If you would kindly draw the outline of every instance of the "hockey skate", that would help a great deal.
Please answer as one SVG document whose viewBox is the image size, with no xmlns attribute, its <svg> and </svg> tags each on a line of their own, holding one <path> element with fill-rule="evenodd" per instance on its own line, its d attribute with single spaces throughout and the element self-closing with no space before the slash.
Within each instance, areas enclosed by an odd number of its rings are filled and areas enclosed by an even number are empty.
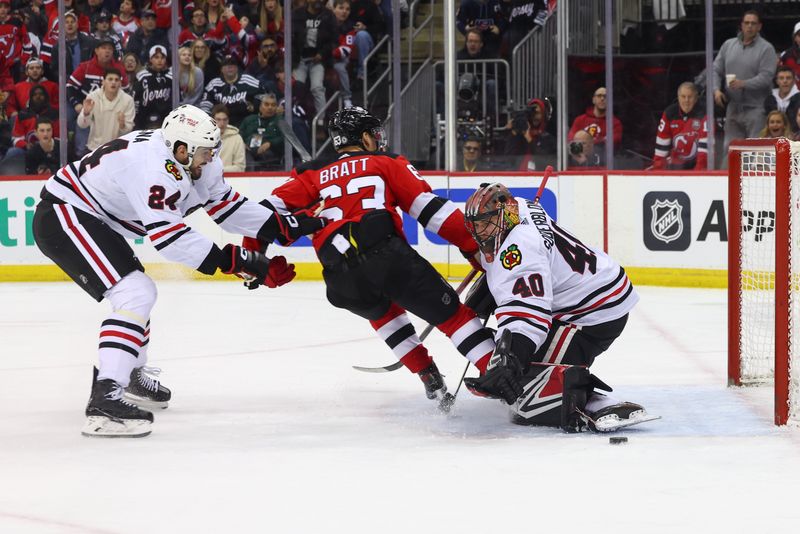
<svg viewBox="0 0 800 534">
<path fill-rule="evenodd" d="M 131 371 L 129 386 L 125 388 L 124 399 L 139 406 L 151 409 L 157 408 L 166 409 L 171 398 L 171 391 L 153 377 L 160 374 L 160 368 L 143 366 L 139 368 L 135 368 Z"/>
<path fill-rule="evenodd" d="M 93 385 L 89 401 L 85 412 L 87 421 L 82 430 L 83 435 L 93 437 L 143 437 L 150 434 L 153 417 L 151 412 L 140 409 L 136 406 L 124 400 L 122 386 L 110 379 L 97 380 L 97 369 L 95 369 Z"/>
<path fill-rule="evenodd" d="M 590 430 L 598 432 L 611 432 L 619 429 L 654 420 L 659 419 L 661 416 L 651 415 L 640 405 L 630 402 L 620 402 L 600 409 L 586 415 L 586 422 Z"/>
<path fill-rule="evenodd" d="M 454 404 L 455 398 L 452 394 L 448 393 L 444 380 L 435 363 L 431 362 L 429 366 L 417 373 L 424 385 L 426 395 L 428 399 L 435 400 L 439 403 L 439 410 L 447 414 Z"/>
</svg>

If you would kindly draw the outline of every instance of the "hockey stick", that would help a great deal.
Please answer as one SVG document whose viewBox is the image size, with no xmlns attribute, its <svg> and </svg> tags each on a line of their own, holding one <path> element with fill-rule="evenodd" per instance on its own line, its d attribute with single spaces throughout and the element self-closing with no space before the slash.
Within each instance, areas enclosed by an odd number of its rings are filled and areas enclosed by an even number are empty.
<svg viewBox="0 0 800 534">
<path fill-rule="evenodd" d="M 300 156 L 302 161 L 304 162 L 311 161 L 312 157 L 301 143 L 291 127 L 289 125 L 284 118 L 279 118 L 277 121 L 278 128 L 281 132 L 286 140 Z"/>
<path fill-rule="evenodd" d="M 403 365 L 401 361 L 394 362 L 396 363 L 381 367 L 375 367 L 351 366 L 355 369 L 359 371 L 371 373 L 380 373 L 391 372 L 401 368 Z M 478 272 L 474 267 L 457 288 L 456 291 L 457 295 L 461 294 L 469 283 L 473 280 L 478 273 Z M 429 324 L 425 329 L 420 336 L 420 342 L 424 341 L 434 328 L 435 325 Z"/>
</svg>

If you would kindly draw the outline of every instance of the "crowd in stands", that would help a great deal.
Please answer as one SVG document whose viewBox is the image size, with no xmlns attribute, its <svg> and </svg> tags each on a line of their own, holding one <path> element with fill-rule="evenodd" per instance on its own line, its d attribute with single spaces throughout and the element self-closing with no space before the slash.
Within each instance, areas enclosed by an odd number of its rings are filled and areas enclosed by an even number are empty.
<svg viewBox="0 0 800 534">
<path fill-rule="evenodd" d="M 362 99 L 363 59 L 391 29 L 391 1 L 379 0 L 294 0 L 292 15 L 292 73 L 284 73 L 285 34 L 282 0 L 181 0 L 177 58 L 172 58 L 170 0 L 65 0 L 66 13 L 60 25 L 55 0 L 0 0 L 0 159 L 23 159 L 28 173 L 50 173 L 58 166 L 60 135 L 69 136 L 69 158 L 74 159 L 133 129 L 157 128 L 173 106 L 173 76 L 178 76 L 178 102 L 199 106 L 217 119 L 223 132 L 223 155 L 227 171 L 283 169 L 284 141 L 277 124 L 284 112 L 286 83 L 292 83 L 292 128 L 307 149 L 311 147 L 312 120 L 323 131 L 325 103 L 337 89 L 345 108 Z M 714 101 L 725 114 L 723 152 L 734 137 L 779 136 L 800 139 L 800 22 L 794 28 L 788 48 L 780 56 L 763 36 L 760 14 L 750 10 L 742 16 L 739 34 L 725 42 L 714 60 Z M 508 100 L 505 73 L 459 65 L 459 74 L 473 73 L 460 93 L 459 110 L 469 110 L 459 133 L 462 170 L 540 170 L 556 161 L 556 140 L 551 101 L 537 94 L 515 109 Z M 461 0 L 455 18 L 464 43 L 456 58 L 468 63 L 509 61 L 512 49 L 532 30 L 547 23 L 556 3 L 544 0 Z M 705 169 L 708 164 L 708 121 L 702 87 L 688 80 L 679 86 L 674 102 L 665 102 L 654 141 L 652 169 Z M 599 84 L 587 98 L 592 102 L 572 121 L 567 140 L 570 169 L 606 167 L 607 89 Z M 59 102 L 59 64 L 62 55 L 66 65 L 66 103 Z M 614 147 L 619 147 L 625 133 L 623 123 L 614 115 Z M 437 82 L 436 111 L 441 112 L 443 84 Z M 60 52 L 58 38 L 63 26 L 67 50 Z M 66 125 L 59 124 L 59 106 L 66 105 Z"/>
<path fill-rule="evenodd" d="M 283 140 L 275 124 L 285 105 L 283 2 L 279 0 L 181 0 L 177 62 L 172 57 L 170 0 L 65 0 L 65 14 L 60 24 L 56 0 L 0 0 L 0 159 L 27 158 L 27 173 L 51 172 L 58 161 L 59 135 L 69 135 L 69 158 L 77 158 L 131 129 L 157 128 L 173 106 L 173 76 L 178 75 L 179 103 L 191 103 L 221 118 L 227 170 L 282 169 Z M 326 117 L 321 111 L 332 91 L 341 88 L 343 106 L 351 106 L 356 82 L 364 76 L 359 62 L 391 28 L 391 2 L 386 0 L 298 0 L 293 3 L 292 58 L 293 126 L 302 143 L 310 147 L 310 121 L 317 115 L 321 126 Z M 67 125 L 59 125 L 58 58 L 63 56 L 66 68 Z M 59 32 L 63 30 L 67 50 L 59 51 Z"/>
</svg>

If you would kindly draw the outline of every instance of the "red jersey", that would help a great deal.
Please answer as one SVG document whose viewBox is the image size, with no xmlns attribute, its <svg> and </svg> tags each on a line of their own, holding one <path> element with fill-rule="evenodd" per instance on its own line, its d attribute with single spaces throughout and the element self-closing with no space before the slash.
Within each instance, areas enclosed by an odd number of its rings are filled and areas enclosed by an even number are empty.
<svg viewBox="0 0 800 534">
<path fill-rule="evenodd" d="M 687 114 L 683 113 L 678 104 L 673 102 L 664 112 L 658 127 L 653 169 L 688 170 L 686 169 L 707 170 L 707 133 L 705 112 L 699 106 L 695 106 L 693 110 Z"/>
<path fill-rule="evenodd" d="M 404 157 L 386 153 L 358 152 L 341 154 L 337 159 L 324 161 L 314 160 L 293 170 L 290 180 L 273 191 L 269 200 L 277 210 L 290 210 L 309 207 L 324 199 L 324 208 L 318 215 L 333 221 L 311 238 L 317 251 L 337 229 L 347 223 L 360 221 L 365 214 L 377 209 L 386 209 L 391 216 L 398 235 L 403 236 L 401 215 L 396 211 L 398 207 L 416 219 L 426 230 L 436 233 L 463 251 L 477 253 L 477 245 L 465 227 L 463 213 L 450 201 L 432 193 L 430 186 Z"/>
<path fill-rule="evenodd" d="M 600 144 L 605 142 L 606 136 L 606 116 L 599 117 L 594 114 L 593 106 L 589 106 L 584 114 L 577 117 L 573 123 L 568 135 L 568 140 L 572 141 L 576 132 L 580 130 L 584 130 L 591 134 L 594 139 L 595 144 Z M 613 118 L 614 135 L 613 139 L 615 147 L 620 145 L 622 138 L 622 124 L 617 117 Z"/>
</svg>

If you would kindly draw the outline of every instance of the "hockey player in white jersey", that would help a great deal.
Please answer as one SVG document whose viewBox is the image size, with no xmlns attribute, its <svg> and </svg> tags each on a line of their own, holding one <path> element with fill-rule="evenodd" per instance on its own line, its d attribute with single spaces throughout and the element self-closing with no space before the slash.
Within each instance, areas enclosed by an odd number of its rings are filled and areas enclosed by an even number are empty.
<svg viewBox="0 0 800 534">
<path fill-rule="evenodd" d="M 603 252 L 581 242 L 554 222 L 539 204 L 514 197 L 504 185 L 497 183 L 482 185 L 467 201 L 464 220 L 480 247 L 486 274 L 467 300 L 482 315 L 494 314 L 498 322 L 497 347 L 484 375 L 464 381 L 474 394 L 505 400 L 511 406 L 512 420 L 519 424 L 558 426 L 570 432 L 586 429 L 608 431 L 653 419 L 639 404 L 616 401 L 609 396 L 594 392 L 595 388 L 611 391 L 609 387 L 588 372 L 588 368 L 597 356 L 606 350 L 624 329 L 630 311 L 638 300 L 637 294 L 621 266 Z"/>
<path fill-rule="evenodd" d="M 34 217 L 33 228 L 38 248 L 96 300 L 108 299 L 113 310 L 101 324 L 98 356 L 83 434 L 89 436 L 142 436 L 150 433 L 153 414 L 137 406 L 166 408 L 172 393 L 153 378 L 145 366 L 150 333 L 150 312 L 156 300 L 156 288 L 125 238 L 145 237 L 165 257 L 212 276 L 217 270 L 244 278 L 250 289 L 263 285 L 275 288 L 295 278 L 294 267 L 281 256 L 271 257 L 230 244 L 220 249 L 208 238 L 187 226 L 182 217 L 201 207 L 223 229 L 271 242 L 280 235 L 296 237 L 302 226 L 233 191 L 223 179 L 221 159 L 214 154 L 220 143 L 220 131 L 213 119 L 197 107 L 183 105 L 172 111 L 164 120 L 161 129 L 135 131 L 104 144 L 78 161 L 64 166 L 46 182 Z M 309 219 L 301 225 L 310 233 L 324 225 L 324 220 Z"/>
</svg>

